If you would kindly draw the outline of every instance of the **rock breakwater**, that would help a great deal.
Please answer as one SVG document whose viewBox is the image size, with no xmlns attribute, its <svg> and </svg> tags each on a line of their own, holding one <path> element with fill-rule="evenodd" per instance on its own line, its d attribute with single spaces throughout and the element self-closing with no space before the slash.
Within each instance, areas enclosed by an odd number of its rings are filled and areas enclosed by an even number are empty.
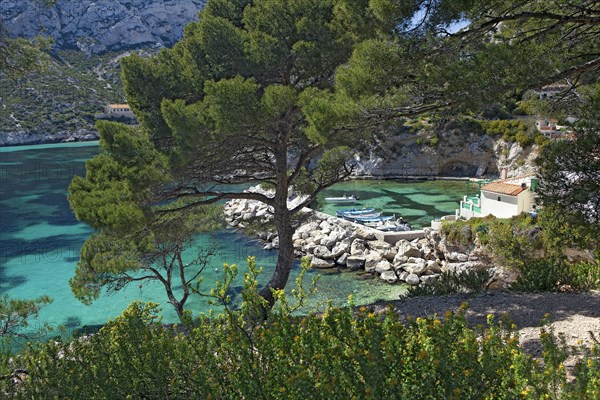
<svg viewBox="0 0 600 400">
<path fill-rule="evenodd" d="M 330 269 L 335 268 L 353 271 L 362 271 L 390 284 L 405 283 L 412 286 L 427 285 L 439 279 L 443 272 L 447 271 L 458 274 L 472 270 L 489 270 L 491 278 L 487 285 L 490 289 L 505 289 L 507 284 L 507 276 L 501 269 L 495 268 L 480 246 L 459 249 L 450 245 L 439 231 L 429 228 L 404 232 L 384 232 L 306 208 L 302 212 L 299 225 L 293 235 L 295 255 L 299 257 L 309 256 L 314 269 Z M 258 201 L 242 199 L 236 199 L 228 202 L 225 207 L 225 217 L 229 226 L 244 230 L 254 222 L 267 226 L 272 218 L 272 208 Z M 265 242 L 264 249 L 276 249 L 279 245 L 279 240 L 274 229 L 264 229 L 256 235 Z"/>
</svg>

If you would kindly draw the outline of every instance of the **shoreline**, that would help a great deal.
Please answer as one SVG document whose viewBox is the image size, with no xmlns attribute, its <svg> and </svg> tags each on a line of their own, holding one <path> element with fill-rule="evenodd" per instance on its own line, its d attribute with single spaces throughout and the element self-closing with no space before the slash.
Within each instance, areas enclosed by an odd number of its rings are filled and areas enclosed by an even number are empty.
<svg viewBox="0 0 600 400">
<path fill-rule="evenodd" d="M 0 151 L 18 151 L 18 147 L 40 146 L 47 145 L 65 145 L 98 141 L 99 137 L 96 131 L 85 130 L 80 132 L 79 131 L 72 134 L 63 133 L 62 136 L 51 137 L 34 134 L 26 136 L 32 140 L 17 141 L 11 141 L 10 135 L 5 142 L 0 138 Z M 465 176 L 450 176 L 428 175 L 413 175 L 391 174 L 371 175 L 352 175 L 343 181 L 358 180 L 380 180 L 384 181 L 389 180 L 424 181 L 446 180 L 469 181 L 476 181 L 482 179 L 498 179 L 498 176 L 481 176 L 477 177 Z M 8 150 L 9 148 L 15 150 Z"/>
<path fill-rule="evenodd" d="M 98 132 L 94 130 L 84 129 L 72 132 L 63 132 L 52 135 L 32 133 L 16 132 L 4 132 L 0 133 L 0 148 L 11 147 L 25 146 L 44 145 L 64 143 L 75 143 L 82 142 L 97 141 L 99 138 Z"/>
</svg>

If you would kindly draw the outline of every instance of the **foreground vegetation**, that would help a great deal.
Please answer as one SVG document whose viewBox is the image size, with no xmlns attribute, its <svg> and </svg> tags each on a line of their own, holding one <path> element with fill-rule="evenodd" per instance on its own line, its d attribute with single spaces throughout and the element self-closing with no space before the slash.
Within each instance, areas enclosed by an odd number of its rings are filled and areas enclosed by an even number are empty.
<svg viewBox="0 0 600 400">
<path fill-rule="evenodd" d="M 569 290 L 586 291 L 600 288 L 600 249 L 597 233 L 597 227 L 580 221 L 573 215 L 569 215 L 554 208 L 550 207 L 542 210 L 536 220 L 525 214 L 508 219 L 498 219 L 492 216 L 445 224 L 442 229 L 450 244 L 462 246 L 474 246 L 475 242 L 484 247 L 498 265 L 518 273 L 520 278 L 512 285 L 513 290 L 526 291 L 548 291 Z M 476 279 L 479 275 L 473 272 L 473 276 L 464 276 L 462 282 L 470 284 L 472 289 L 481 288 L 487 279 Z"/>
<path fill-rule="evenodd" d="M 489 315 L 487 326 L 469 327 L 462 313 L 403 321 L 390 309 L 379 316 L 364 308 L 329 309 L 324 313 L 300 317 L 292 315 L 294 308 L 278 291 L 279 306 L 270 311 L 266 323 L 262 318 L 264 300 L 257 294 L 256 269 L 250 259 L 250 273 L 245 277 L 244 302 L 238 311 L 228 309 L 221 315 L 203 318 L 180 326 L 161 326 L 156 304 L 133 303 L 122 315 L 102 328 L 97 334 L 65 344 L 51 342 L 39 347 L 31 347 L 3 368 L 2 374 L 8 376 L 18 366 L 21 372 L 8 379 L 0 380 L 0 393 L 15 398 L 207 398 L 293 399 L 297 398 L 358 399 L 513 399 L 517 398 L 596 399 L 600 394 L 600 347 L 578 349 L 579 361 L 572 371 L 575 380 L 568 380 L 564 360 L 575 349 L 569 349 L 548 330 L 541 337 L 544 346 L 543 361 L 534 359 L 522 349 L 510 321 L 496 321 Z M 219 301 L 227 303 L 227 280 L 212 293 Z M 304 293 L 301 287 L 295 291 L 297 300 L 302 300 Z M 228 277 L 234 276 L 235 268 L 227 266 Z"/>
</svg>

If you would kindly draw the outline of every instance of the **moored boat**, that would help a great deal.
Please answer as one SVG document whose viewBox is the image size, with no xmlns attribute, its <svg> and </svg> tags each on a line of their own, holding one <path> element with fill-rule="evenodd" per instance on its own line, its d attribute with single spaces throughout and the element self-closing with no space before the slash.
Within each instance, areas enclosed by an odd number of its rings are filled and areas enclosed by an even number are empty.
<svg viewBox="0 0 600 400">
<path fill-rule="evenodd" d="M 409 231 L 413 228 L 401 217 L 396 220 L 391 220 L 374 224 L 371 226 L 381 231 L 398 232 L 405 231 Z"/>
<path fill-rule="evenodd" d="M 372 214 L 376 212 L 375 208 L 364 208 L 358 209 L 355 208 L 351 209 L 337 210 L 337 216 L 359 216 L 368 214 Z"/>
<path fill-rule="evenodd" d="M 378 216 L 370 217 L 372 216 L 366 217 L 367 216 L 357 217 L 354 219 L 358 222 L 360 222 L 366 224 L 376 224 L 388 221 L 394 218 L 393 216 L 386 216 L 376 215 Z"/>
<path fill-rule="evenodd" d="M 369 214 L 353 215 L 340 215 L 345 219 L 350 221 L 363 222 L 358 220 L 360 219 L 371 219 L 380 217 L 381 213 L 382 212 L 374 212 Z"/>
<path fill-rule="evenodd" d="M 354 203 L 357 201 L 357 197 L 353 195 L 349 196 L 343 195 L 345 196 L 337 197 L 327 197 L 326 196 L 325 201 L 329 203 L 346 204 Z"/>
</svg>

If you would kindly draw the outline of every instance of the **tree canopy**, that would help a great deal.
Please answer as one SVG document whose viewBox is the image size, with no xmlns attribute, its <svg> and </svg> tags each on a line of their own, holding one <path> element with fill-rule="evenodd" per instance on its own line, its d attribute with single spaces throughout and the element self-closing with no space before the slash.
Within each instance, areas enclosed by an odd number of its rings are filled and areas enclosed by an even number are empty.
<svg viewBox="0 0 600 400">
<path fill-rule="evenodd" d="M 430 1 L 264 0 L 249 1 L 209 0 L 198 21 L 187 26 L 182 41 L 150 58 L 131 56 L 122 60 L 124 83 L 128 102 L 142 125 L 123 134 L 119 125 L 101 123 L 98 127 L 107 151 L 89 164 L 90 174 L 71 186 L 71 202 L 79 218 L 101 231 L 140 230 L 149 222 L 146 216 L 188 211 L 204 205 L 235 198 L 255 199 L 269 205 L 280 240 L 277 268 L 262 294 L 271 299 L 270 288 L 284 288 L 291 266 L 293 250 L 292 237 L 295 215 L 315 198 L 319 191 L 350 175 L 352 169 L 350 148 L 387 120 L 429 112 L 444 113 L 477 112 L 504 98 L 519 99 L 526 90 L 563 78 L 586 84 L 597 78 L 597 20 L 597 5 L 593 2 L 553 1 L 549 2 L 527 1 L 516 4 L 499 0 Z M 234 184 L 260 184 L 271 189 L 271 193 L 234 190 Z M 288 207 L 288 197 L 291 187 L 306 197 Z M 466 19 L 471 25 L 456 33 L 448 31 L 452 23 Z M 87 258 L 93 258 L 98 248 L 89 243 L 85 246 Z M 159 211 L 157 204 L 169 206 Z"/>
<path fill-rule="evenodd" d="M 396 7 L 389 13 L 378 2 L 324 1 L 309 0 L 295 1 L 272 0 L 244 1 L 216 0 L 208 2 L 198 21 L 187 25 L 183 39 L 174 46 L 149 59 L 133 56 L 123 59 L 123 79 L 128 102 L 141 124 L 141 129 L 121 134 L 119 125 L 102 124 L 98 126 L 106 152 L 88 164 L 88 177 L 71 185 L 71 203 L 79 218 L 102 231 L 115 228 L 140 229 L 138 222 L 158 204 L 180 204 L 158 213 L 189 210 L 226 199 L 243 198 L 261 201 L 270 206 L 279 237 L 279 255 L 274 275 L 263 291 L 264 296 L 272 299 L 270 288 L 284 288 L 288 278 L 293 256 L 293 216 L 316 197 L 317 192 L 351 174 L 349 146 L 355 144 L 363 132 L 343 128 L 342 121 L 357 113 L 355 103 L 336 96 L 333 90 L 337 68 L 347 63 L 355 44 L 362 40 L 391 34 L 400 20 L 409 21 L 416 10 L 412 7 Z M 234 186 L 215 185 L 262 184 L 272 189 L 271 194 L 234 190 Z M 288 208 L 288 194 L 292 187 L 306 197 Z M 97 248 L 87 245 L 83 248 L 93 252 Z"/>
<path fill-rule="evenodd" d="M 517 2 L 501 0 L 482 1 L 478 0 L 448 1 L 415 1 L 420 12 L 408 27 L 400 23 L 392 35 L 363 42 L 356 49 L 346 68 L 340 71 L 337 81 L 339 89 L 361 103 L 365 110 L 364 115 L 376 122 L 409 114 L 428 112 L 445 113 L 478 113 L 496 102 L 520 100 L 525 91 L 564 80 L 573 87 L 596 82 L 600 74 L 599 44 L 600 40 L 600 6 L 594 1 L 551 0 L 545 1 L 532 0 Z M 452 24 L 461 21 L 468 25 L 456 33 L 451 30 Z"/>
</svg>

